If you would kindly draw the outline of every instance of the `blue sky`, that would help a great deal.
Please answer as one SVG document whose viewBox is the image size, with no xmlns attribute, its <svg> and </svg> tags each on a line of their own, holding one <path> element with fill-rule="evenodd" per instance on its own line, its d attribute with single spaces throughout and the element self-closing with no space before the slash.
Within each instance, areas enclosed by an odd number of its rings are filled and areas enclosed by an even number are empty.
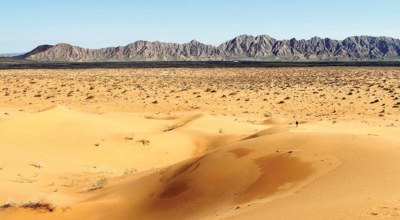
<svg viewBox="0 0 400 220">
<path fill-rule="evenodd" d="M 247 0 L 72 0 L 0 0 L 0 53 L 21 52 L 28 51 L 41 44 L 54 44 L 63 42 L 89 48 L 95 48 L 124 45 L 139 40 L 155 40 L 182 43 L 195 39 L 204 43 L 217 45 L 240 34 L 249 34 L 254 35 L 267 34 L 278 39 L 301 38 L 310 38 L 314 36 L 327 37 L 342 39 L 348 36 L 359 35 L 389 36 L 400 38 L 400 0 Z"/>
</svg>

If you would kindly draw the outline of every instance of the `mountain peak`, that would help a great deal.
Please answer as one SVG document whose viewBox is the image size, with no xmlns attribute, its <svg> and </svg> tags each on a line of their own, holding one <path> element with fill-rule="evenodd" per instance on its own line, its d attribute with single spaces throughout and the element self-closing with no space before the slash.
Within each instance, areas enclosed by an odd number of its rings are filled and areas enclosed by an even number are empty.
<svg viewBox="0 0 400 220">
<path fill-rule="evenodd" d="M 201 43 L 195 39 L 192 40 L 188 43 L 193 44 L 203 44 Z"/>
<path fill-rule="evenodd" d="M 31 51 L 23 55 L 22 56 L 22 57 L 27 58 L 28 58 L 36 54 L 41 53 L 42 53 L 53 47 L 53 45 L 41 45 L 37 47 Z"/>
</svg>

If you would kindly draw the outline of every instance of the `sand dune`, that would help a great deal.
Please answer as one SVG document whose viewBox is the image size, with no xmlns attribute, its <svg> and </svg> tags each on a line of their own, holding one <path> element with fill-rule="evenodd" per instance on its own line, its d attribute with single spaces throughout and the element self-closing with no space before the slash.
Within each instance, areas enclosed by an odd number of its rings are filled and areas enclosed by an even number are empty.
<svg viewBox="0 0 400 220">
<path fill-rule="evenodd" d="M 226 79 L 216 86 L 215 92 L 205 92 L 209 86 L 192 82 L 186 90 L 179 86 L 195 78 L 198 70 L 159 69 L 159 70 L 101 70 L 99 74 L 90 70 L 57 71 L 52 76 L 48 70 L 27 73 L 22 71 L 2 71 L 0 80 L 9 84 L 0 84 L 1 91 L 13 91 L 5 88 L 16 88 L 14 93 L 0 97 L 0 219 L 396 219 L 400 217 L 400 135 L 399 108 L 391 108 L 396 105 L 399 89 L 399 69 L 320 69 L 321 68 L 263 70 L 277 77 L 277 72 L 291 71 L 294 76 L 329 71 L 318 80 L 323 91 L 314 90 L 326 94 L 311 100 L 299 98 L 316 95 L 312 91 L 300 91 L 304 81 L 286 81 L 295 83 L 287 88 L 271 87 L 274 91 L 281 91 L 276 100 L 264 102 L 273 98 L 265 93 L 274 93 L 260 88 L 258 93 L 249 87 L 238 92 L 243 94 L 239 101 L 236 99 L 221 101 L 216 98 L 233 92 L 231 85 L 240 85 L 246 77 L 262 77 L 253 72 L 262 70 L 242 69 L 242 70 L 220 70 L 218 77 Z M 123 81 L 126 71 L 133 71 L 134 79 L 142 82 L 141 86 L 158 103 L 125 100 L 125 93 L 112 92 L 115 97 L 106 99 L 107 89 L 115 86 L 118 91 L 129 90 L 130 77 Z M 357 84 L 361 99 L 336 103 L 334 114 L 326 103 L 335 103 L 336 89 L 347 92 L 347 86 Z M 341 76 L 341 71 L 349 71 L 355 78 L 341 78 L 336 88 L 323 85 L 330 77 Z M 372 84 L 362 73 L 385 77 L 369 94 L 362 92 Z M 152 86 L 159 83 L 168 83 L 169 78 L 177 82 L 175 87 Z M 54 96 L 54 98 L 35 100 L 34 95 L 41 91 L 41 96 Z M 379 109 L 368 101 L 379 96 Z M 86 86 L 86 78 L 94 79 L 91 83 L 96 89 Z M 252 84 L 252 88 L 264 85 L 264 81 Z M 64 91 L 75 90 L 72 96 L 64 95 Z M 182 107 L 187 100 L 189 106 L 199 106 L 199 108 Z M 159 76 L 167 76 L 167 82 L 160 81 Z M 242 71 L 243 77 L 236 77 L 236 71 Z M 163 100 L 160 94 L 173 94 Z M 278 100 L 285 100 L 284 104 L 276 104 Z M 301 122 L 298 128 L 294 124 L 296 120 Z M 207 71 L 200 79 L 208 78 Z M 241 101 L 248 96 L 252 101 Z"/>
</svg>

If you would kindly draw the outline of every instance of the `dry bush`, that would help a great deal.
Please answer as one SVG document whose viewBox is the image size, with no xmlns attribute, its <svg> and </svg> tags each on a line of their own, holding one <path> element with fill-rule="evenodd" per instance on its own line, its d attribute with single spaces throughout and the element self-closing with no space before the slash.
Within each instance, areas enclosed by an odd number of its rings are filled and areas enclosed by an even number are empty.
<svg viewBox="0 0 400 220">
<path fill-rule="evenodd" d="M 150 140 L 142 139 L 140 140 L 136 141 L 143 144 L 141 145 L 149 145 L 150 144 Z"/>
<path fill-rule="evenodd" d="M 102 178 L 98 180 L 94 183 L 88 188 L 85 190 L 88 192 L 98 190 L 104 188 L 105 184 L 106 186 L 108 182 L 108 179 L 106 177 L 102 177 Z"/>
<path fill-rule="evenodd" d="M 24 203 L 18 206 L 21 208 L 30 209 L 47 212 L 53 212 L 55 210 L 55 206 L 52 204 L 47 202 L 41 201 L 34 202 L 30 201 L 31 202 Z"/>
<path fill-rule="evenodd" d="M 0 210 L 2 210 L 15 207 L 16 206 L 16 202 L 14 200 L 10 199 L 9 199 L 6 203 L 0 206 Z"/>
<path fill-rule="evenodd" d="M 42 201 L 31 201 L 24 203 L 17 204 L 14 200 L 9 200 L 9 201 L 1 206 L 0 205 L 0 210 L 3 210 L 11 208 L 18 208 L 29 209 L 38 211 L 43 212 L 52 212 L 55 210 L 55 206 L 52 204 L 48 202 Z"/>
</svg>

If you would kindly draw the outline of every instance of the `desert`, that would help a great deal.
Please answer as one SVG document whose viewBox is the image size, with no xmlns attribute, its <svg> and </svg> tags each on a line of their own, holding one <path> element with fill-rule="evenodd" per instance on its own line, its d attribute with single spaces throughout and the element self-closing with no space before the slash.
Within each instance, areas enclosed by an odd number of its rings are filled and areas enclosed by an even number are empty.
<svg viewBox="0 0 400 220">
<path fill-rule="evenodd" d="M 400 219 L 400 67 L 324 67 L 282 68 L 166 68 L 36 69 L 0 70 L 0 219 L 321 219 Z"/>
</svg>

